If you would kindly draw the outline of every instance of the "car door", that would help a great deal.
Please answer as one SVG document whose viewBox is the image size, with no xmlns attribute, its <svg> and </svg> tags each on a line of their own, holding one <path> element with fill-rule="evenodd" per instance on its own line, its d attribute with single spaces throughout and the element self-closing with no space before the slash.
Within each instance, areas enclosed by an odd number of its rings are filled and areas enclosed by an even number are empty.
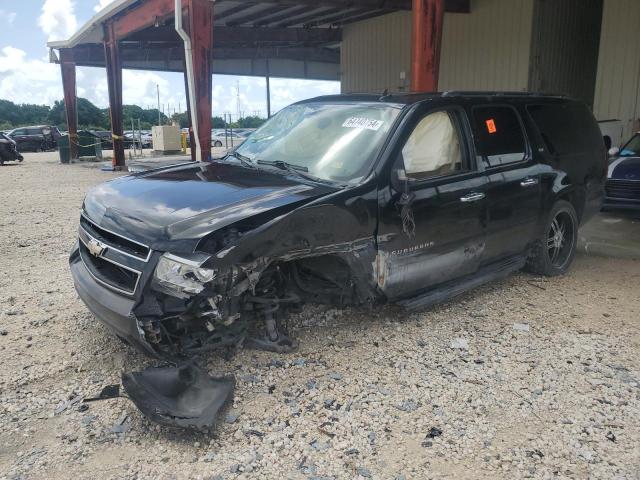
<svg viewBox="0 0 640 480">
<path fill-rule="evenodd" d="M 29 148 L 28 141 L 27 129 L 19 129 L 12 132 L 11 137 L 16 143 L 19 150 L 25 150 Z"/>
<path fill-rule="evenodd" d="M 378 257 L 376 268 L 378 285 L 389 299 L 407 298 L 436 285 L 474 273 L 478 268 L 484 251 L 487 178 L 476 163 L 469 137 L 469 127 L 464 111 L 457 108 L 446 108 L 416 113 L 392 157 L 394 161 L 392 180 L 380 178 L 379 200 Z"/>
<path fill-rule="evenodd" d="M 472 108 L 470 115 L 474 131 L 475 147 L 479 159 L 484 165 L 489 182 L 487 188 L 487 233 L 485 254 L 483 264 L 492 263 L 501 259 L 524 253 L 527 247 L 535 238 L 542 206 L 541 173 L 540 165 L 534 159 L 521 115 L 515 107 L 507 105 L 477 105 Z"/>
<path fill-rule="evenodd" d="M 46 148 L 44 136 L 40 128 L 29 128 L 26 130 L 27 136 L 27 142 L 30 150 L 34 150 L 35 151 Z"/>
</svg>

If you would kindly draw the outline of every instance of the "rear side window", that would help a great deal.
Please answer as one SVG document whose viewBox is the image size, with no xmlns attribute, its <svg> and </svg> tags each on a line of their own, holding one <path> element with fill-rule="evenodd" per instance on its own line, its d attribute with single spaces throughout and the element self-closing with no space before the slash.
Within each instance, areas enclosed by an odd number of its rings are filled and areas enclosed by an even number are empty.
<svg viewBox="0 0 640 480">
<path fill-rule="evenodd" d="M 27 130 L 27 134 L 30 135 L 41 135 L 42 133 L 41 129 L 37 128 L 32 128 Z"/>
<path fill-rule="evenodd" d="M 549 152 L 554 155 L 565 155 L 589 152 L 595 152 L 602 148 L 604 142 L 602 134 L 589 109 L 586 105 L 579 103 L 561 103 L 563 104 L 529 105 L 526 109 L 536 125 Z"/>
<path fill-rule="evenodd" d="M 514 108 L 498 106 L 480 106 L 472 109 L 476 130 L 476 148 L 489 167 L 493 167 L 515 163 L 522 161 L 526 155 L 526 142 L 520 119 Z"/>
</svg>

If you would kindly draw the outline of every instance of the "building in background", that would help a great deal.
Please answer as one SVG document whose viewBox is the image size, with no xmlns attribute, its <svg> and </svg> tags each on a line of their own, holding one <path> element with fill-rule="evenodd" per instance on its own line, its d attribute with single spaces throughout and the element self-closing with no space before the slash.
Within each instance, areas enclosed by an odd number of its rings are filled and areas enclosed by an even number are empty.
<svg viewBox="0 0 640 480">
<path fill-rule="evenodd" d="M 640 128 L 640 38 L 636 31 L 640 21 L 640 0 L 471 0 L 469 13 L 445 13 L 438 90 L 534 91 L 566 94 L 582 99 L 592 106 L 598 120 L 621 120 L 624 138 Z M 412 15 L 411 11 L 401 11 L 344 26 L 341 48 L 341 79 L 343 92 L 410 91 Z"/>
<path fill-rule="evenodd" d="M 640 22 L 640 0 L 349 0 L 268 0 L 251 2 L 230 0 L 115 0 L 67 41 L 51 43 L 53 61 L 61 63 L 70 134 L 75 131 L 75 66 L 106 66 L 109 87 L 115 155 L 114 167 L 124 167 L 124 152 L 121 145 L 122 68 L 184 72 L 193 63 L 193 91 L 189 96 L 197 104 L 190 116 L 195 130 L 199 131 L 199 158 L 210 157 L 211 73 L 333 80 L 340 80 L 343 93 L 430 91 L 529 91 L 564 94 L 579 98 L 592 106 L 598 120 L 618 120 L 621 126 L 616 144 L 639 128 L 640 104 L 640 37 L 635 32 Z M 181 4 L 182 15 L 175 16 L 175 3 Z M 179 35 L 178 23 L 183 23 L 183 32 Z"/>
</svg>

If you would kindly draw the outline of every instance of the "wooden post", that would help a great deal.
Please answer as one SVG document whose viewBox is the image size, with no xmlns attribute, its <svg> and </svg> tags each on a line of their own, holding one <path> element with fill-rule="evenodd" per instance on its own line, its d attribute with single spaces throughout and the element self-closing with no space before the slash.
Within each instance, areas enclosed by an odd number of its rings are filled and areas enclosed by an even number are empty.
<svg viewBox="0 0 640 480">
<path fill-rule="evenodd" d="M 78 159 L 78 124 L 77 105 L 76 82 L 76 66 L 72 49 L 60 49 L 60 60 L 64 99 L 66 118 L 69 136 L 70 159 Z"/>
<path fill-rule="evenodd" d="M 436 92 L 438 88 L 438 83 L 445 5 L 445 0 L 413 0 L 413 39 L 412 62 L 412 92 Z"/>
<path fill-rule="evenodd" d="M 211 160 L 212 100 L 212 62 L 214 13 L 213 4 L 210 0 L 186 0 L 188 21 L 184 23 L 188 28 L 191 41 L 195 97 L 198 104 L 189 106 L 196 109 L 197 129 L 201 151 L 201 157 L 203 161 Z"/>
<path fill-rule="evenodd" d="M 124 146 L 123 119 L 123 107 L 122 66 L 120 56 L 119 44 L 114 29 L 113 23 L 109 22 L 104 24 L 104 43 L 108 86 L 113 145 L 114 149 L 113 166 L 113 170 L 122 170 L 126 169 Z"/>
</svg>

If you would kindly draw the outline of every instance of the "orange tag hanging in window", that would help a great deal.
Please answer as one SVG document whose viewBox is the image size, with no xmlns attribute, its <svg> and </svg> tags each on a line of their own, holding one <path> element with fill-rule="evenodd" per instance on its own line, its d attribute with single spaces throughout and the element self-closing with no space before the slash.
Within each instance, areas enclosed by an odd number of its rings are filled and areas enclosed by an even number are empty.
<svg viewBox="0 0 640 480">
<path fill-rule="evenodd" d="M 489 134 L 493 134 L 497 133 L 497 128 L 494 119 L 490 119 L 486 121 L 486 123 Z"/>
</svg>

